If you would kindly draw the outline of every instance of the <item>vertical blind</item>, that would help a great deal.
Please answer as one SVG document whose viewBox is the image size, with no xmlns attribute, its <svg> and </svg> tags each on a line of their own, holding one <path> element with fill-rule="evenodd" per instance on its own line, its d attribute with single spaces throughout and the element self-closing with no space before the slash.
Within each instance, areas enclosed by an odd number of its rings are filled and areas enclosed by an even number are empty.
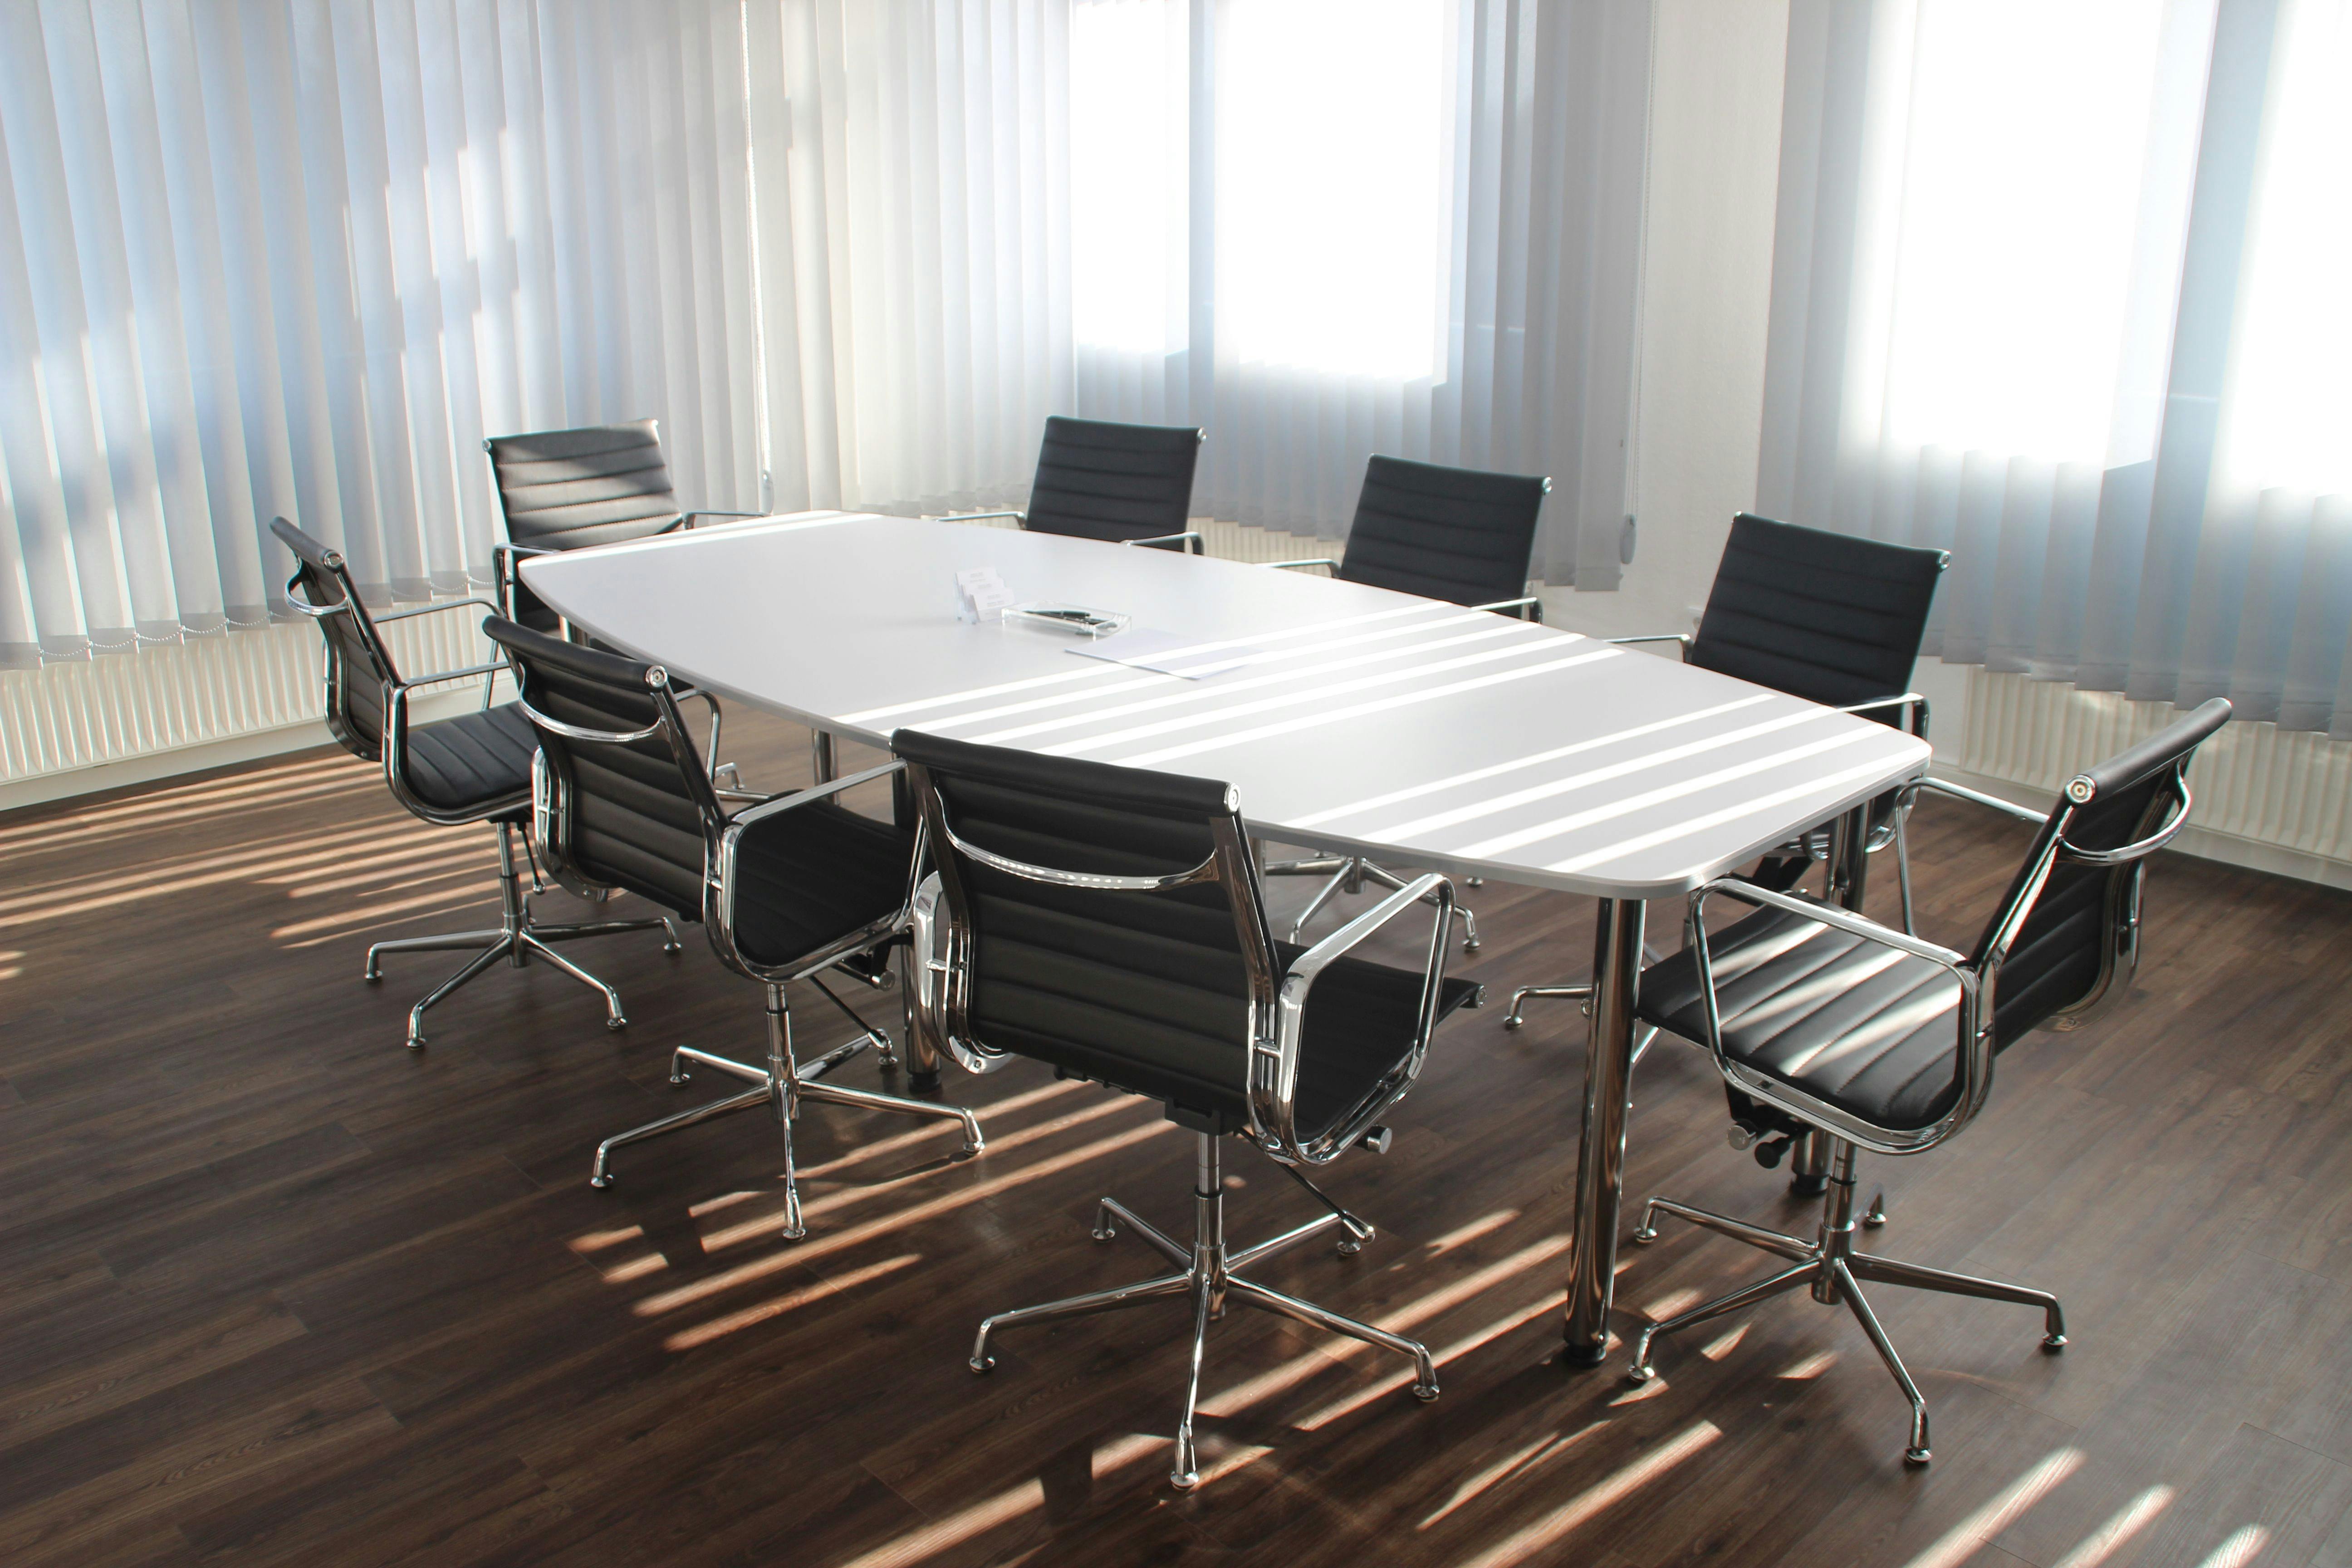
<svg viewBox="0 0 2352 1568">
<path fill-rule="evenodd" d="M 1542 571 L 1591 588 L 1613 583 L 1623 492 L 1647 79 L 1647 7 L 1638 0 L 15 0 L 0 11 L 0 662 L 22 666 L 266 624 L 286 568 L 265 524 L 281 513 L 343 550 L 369 595 L 417 598 L 480 582 L 499 528 L 484 437 L 652 416 L 688 504 L 734 510 L 842 505 L 933 512 L 1018 500 L 1047 413 L 1205 424 L 1212 432 L 1195 505 L 1229 519 L 1340 534 L 1370 452 L 1556 476 Z"/>
<path fill-rule="evenodd" d="M 1371 453 L 1554 477 L 1536 569 L 1545 580 L 1594 590 L 1616 585 L 1626 496 L 1649 73 L 1649 6 L 1623 0 L 1078 0 L 1073 32 L 1073 81 L 1123 84 L 1121 90 L 1074 89 L 1077 409 L 1100 417 L 1202 425 L 1208 431 L 1194 505 L 1221 518 L 1341 538 Z"/>
<path fill-rule="evenodd" d="M 407 597 L 456 590 L 482 574 L 499 525 L 480 444 L 485 435 L 658 413 L 681 487 L 703 504 L 740 509 L 757 500 L 759 465 L 748 219 L 743 28 L 736 0 L 533 5 L 525 0 L 262 0 L 226 6 L 184 0 L 46 0 L 0 8 L 0 658 L 17 665 L 259 624 L 279 587 L 266 521 L 281 512 L 342 549 L 368 590 Z"/>
<path fill-rule="evenodd" d="M 2352 736 L 2352 405 L 2341 368 L 2352 356 L 2352 319 L 2341 264 L 2352 234 L 2352 3 L 2335 0 L 1798 0 L 1791 5 L 1759 506 L 1789 520 L 1953 552 L 1927 649 L 1948 659 L 2182 704 L 2229 695 L 2244 717 Z"/>
</svg>

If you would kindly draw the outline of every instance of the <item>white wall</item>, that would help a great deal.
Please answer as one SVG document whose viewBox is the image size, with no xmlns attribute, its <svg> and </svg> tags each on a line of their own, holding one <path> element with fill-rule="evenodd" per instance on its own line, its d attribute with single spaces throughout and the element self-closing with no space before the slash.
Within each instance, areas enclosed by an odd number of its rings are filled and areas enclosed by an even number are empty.
<svg viewBox="0 0 2352 1568">
<path fill-rule="evenodd" d="M 1547 612 L 1556 624 L 1598 633 L 1688 630 L 1706 595 L 1733 514 L 1753 504 L 1758 469 L 1788 0 L 1655 0 L 1648 211 L 1643 268 L 1632 509 L 1638 519 L 1638 549 L 1618 591 L 1592 595 L 1555 589 Z"/>
</svg>

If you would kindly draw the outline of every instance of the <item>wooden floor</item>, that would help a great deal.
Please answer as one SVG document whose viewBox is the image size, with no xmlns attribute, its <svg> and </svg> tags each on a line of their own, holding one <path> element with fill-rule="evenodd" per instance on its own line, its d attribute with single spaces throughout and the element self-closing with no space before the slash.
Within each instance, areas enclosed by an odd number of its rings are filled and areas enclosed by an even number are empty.
<svg viewBox="0 0 2352 1568">
<path fill-rule="evenodd" d="M 1213 1330 L 1203 1405 L 1204 1486 L 1179 1496 L 1163 1480 L 1182 1371 L 1175 1306 L 1007 1335 L 985 1381 L 963 1364 L 981 1315 L 1158 1271 L 1139 1244 L 1088 1239 L 1089 1199 L 1109 1190 L 1171 1229 L 1188 1222 L 1191 1144 L 1145 1104 L 1022 1067 L 948 1088 L 984 1110 L 990 1152 L 953 1164 L 951 1133 L 820 1106 L 801 1124 L 811 1236 L 781 1244 L 773 1127 L 746 1115 L 626 1152 L 612 1192 L 585 1182 L 598 1138 L 688 1102 L 664 1081 L 667 1047 L 759 1049 L 758 989 L 721 970 L 697 934 L 681 958 L 630 936 L 571 950 L 622 988 L 633 1026 L 610 1035 L 591 995 L 549 969 L 496 970 L 436 1012 L 429 1048 L 402 1048 L 404 1007 L 453 965 L 441 955 L 394 961 L 382 988 L 359 982 L 365 938 L 483 923 L 491 836 L 414 824 L 360 763 L 323 752 L 0 822 L 0 1563 L 83 1564 L 2184 1564 L 2352 1563 L 2352 899 L 2169 856 L 2150 874 L 2147 959 L 2127 1004 L 2082 1034 L 2035 1036 L 2006 1056 L 1986 1119 L 1936 1155 L 1865 1163 L 1894 1211 L 1874 1248 L 2060 1291 L 2074 1343 L 2045 1357 L 2031 1310 L 1878 1289 L 1877 1307 L 1933 1405 L 1936 1464 L 1906 1471 L 1901 1398 L 1843 1311 L 1790 1298 L 1664 1348 L 1656 1383 L 1562 1371 L 1556 1355 L 1581 1076 L 1581 1019 L 1558 1003 L 1513 1035 L 1495 1005 L 1449 1024 L 1386 1155 L 1341 1161 L 1330 1184 L 1382 1228 L 1360 1258 L 1293 1254 L 1267 1281 L 1422 1337 L 1442 1356 L 1443 1399 L 1420 1406 L 1386 1355 L 1238 1311 Z M 1779 1175 L 1725 1148 L 1720 1089 L 1695 1052 L 1663 1045 L 1637 1076 L 1629 1184 L 1809 1231 Z M 2009 872 L 2021 832 L 1962 806 L 1927 805 L 1916 836 L 1927 935 L 1963 939 Z M 1497 989 L 1584 971 L 1591 918 L 1574 900 L 1489 886 L 1475 896 L 1487 942 L 1468 971 Z M 1759 1275 L 1764 1255 L 1673 1226 L 1654 1248 L 1623 1248 L 1618 1330 Z M 1307 1217 L 1303 1195 L 1234 1144 L 1232 1224 L 1244 1239 Z M 793 783 L 803 737 L 738 714 L 730 747 L 757 783 Z M 807 1044 L 846 1037 L 810 996 L 794 1002 Z M 884 1082 L 870 1056 L 845 1081 Z"/>
</svg>

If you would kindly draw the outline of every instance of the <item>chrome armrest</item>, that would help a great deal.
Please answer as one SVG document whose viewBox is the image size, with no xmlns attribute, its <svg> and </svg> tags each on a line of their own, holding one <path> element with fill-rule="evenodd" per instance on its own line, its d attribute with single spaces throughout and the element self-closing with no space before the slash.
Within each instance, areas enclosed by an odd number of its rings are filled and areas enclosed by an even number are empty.
<svg viewBox="0 0 2352 1568">
<path fill-rule="evenodd" d="M 698 509 L 681 513 L 679 527 L 685 531 L 690 531 L 697 527 L 697 519 L 712 518 L 751 520 L 762 518 L 770 514 L 707 509 Z"/>
<path fill-rule="evenodd" d="M 961 521 L 1008 517 L 1013 519 L 1025 528 L 1025 511 L 1005 509 L 959 514 L 945 514 L 932 521 Z"/>
<path fill-rule="evenodd" d="M 1991 795 L 1932 778 L 1921 778 L 1912 787 L 1917 790 L 1927 790 L 1968 801 L 2038 827 L 2047 821 L 2046 814 L 2037 812 Z"/>
<path fill-rule="evenodd" d="M 1186 531 L 1166 535 L 1120 541 L 1122 544 L 1129 546 L 1150 546 L 1181 542 L 1187 544 L 1183 553 L 1196 555 L 1202 553 L 1205 547 L 1204 536 L 1197 531 Z"/>
<path fill-rule="evenodd" d="M 374 615 L 371 617 L 378 624 L 470 605 L 478 605 L 495 614 L 504 614 L 502 607 L 490 599 L 477 595 Z"/>
<path fill-rule="evenodd" d="M 896 760 L 810 788 L 761 797 L 760 803 L 730 818 L 728 837 L 730 842 L 740 837 L 741 831 L 785 812 L 831 797 L 854 787 L 894 773 L 904 769 L 905 763 Z"/>
<path fill-rule="evenodd" d="M 1989 1019 L 1982 1016 L 1983 974 L 1965 955 L 1813 899 L 1774 891 L 1730 876 L 1707 882 L 1691 894 L 1685 935 L 1699 984 L 1706 1046 L 1727 1083 L 1748 1093 L 1764 1087 L 1753 1079 L 1753 1070 L 1730 1060 L 1723 1047 L 1719 1008 L 1703 909 L 1708 897 L 1719 892 L 1742 903 L 1776 909 L 1934 964 L 1950 973 L 1959 984 L 1961 998 L 1955 1018 L 1961 1089 L 1951 1110 L 1929 1128 L 1915 1131 L 1877 1129 L 1846 1112 L 1819 1103 L 1790 1086 L 1776 1084 L 1772 1091 L 1804 1098 L 1838 1134 L 1881 1152 L 1915 1152 L 1945 1140 L 1971 1120 L 1990 1091 L 1992 1071 L 1992 1036 Z"/>
<path fill-rule="evenodd" d="M 914 890 L 913 874 L 922 859 L 921 837 L 918 834 L 904 902 L 816 952 L 796 957 L 789 973 L 751 962 L 739 950 L 734 936 L 740 850 L 742 840 L 753 829 L 793 810 L 831 799 L 850 788 L 891 775 L 904 768 L 904 762 L 895 761 L 807 789 L 770 796 L 728 820 L 719 835 L 705 892 L 706 925 L 722 961 L 744 973 L 772 982 L 798 978 L 858 952 L 868 950 L 893 932 L 907 929 Z"/>
<path fill-rule="evenodd" d="M 1371 1122 L 1398 1095 L 1389 1090 L 1416 1079 L 1434 1029 L 1444 990 L 1444 967 L 1454 907 L 1452 883 L 1441 874 L 1422 875 L 1301 954 L 1280 979 L 1275 1001 L 1273 1037 L 1253 1043 L 1247 1092 L 1255 1141 L 1270 1154 L 1291 1163 L 1324 1164 L 1354 1143 Z M 1313 987 L 1325 969 L 1391 921 L 1434 894 L 1436 907 L 1419 1013 L 1410 1049 L 1397 1068 L 1360 1102 L 1313 1140 L 1302 1142 L 1296 1128 L 1296 1097 L 1307 1012 Z"/>
<path fill-rule="evenodd" d="M 1683 654 L 1685 658 L 1694 641 L 1694 633 L 1675 633 L 1672 634 L 1652 634 L 1611 637 L 1602 640 L 1613 645 L 1623 646 L 1664 642 L 1672 642 L 1679 644 Z"/>
<path fill-rule="evenodd" d="M 1258 563 L 1270 569 L 1298 569 L 1318 566 L 1328 568 L 1335 572 L 1341 566 L 1341 562 L 1334 558 L 1310 558 L 1302 560 L 1282 561 Z"/>
<path fill-rule="evenodd" d="M 1542 619 L 1542 603 L 1539 595 L 1531 595 L 1519 597 L 1468 606 L 1475 610 L 1499 613 L 1517 611 L 1521 619 L 1539 623 Z"/>
</svg>

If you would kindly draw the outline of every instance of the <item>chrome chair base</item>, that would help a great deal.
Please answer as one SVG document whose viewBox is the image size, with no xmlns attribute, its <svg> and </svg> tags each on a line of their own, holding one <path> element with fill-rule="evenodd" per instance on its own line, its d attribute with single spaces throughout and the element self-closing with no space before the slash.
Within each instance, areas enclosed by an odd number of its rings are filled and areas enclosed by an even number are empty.
<svg viewBox="0 0 2352 1568">
<path fill-rule="evenodd" d="M 1121 1221 L 1181 1270 L 1145 1281 L 992 1315 L 981 1323 L 969 1363 L 974 1373 L 986 1373 L 996 1364 L 989 1351 L 992 1335 L 1002 1329 L 1116 1310 L 1166 1298 L 1188 1297 L 1193 1308 L 1188 1379 L 1177 1430 L 1170 1483 L 1181 1491 L 1199 1485 L 1194 1425 L 1209 1323 L 1233 1300 L 1411 1357 L 1415 1366 L 1414 1397 L 1427 1403 L 1440 1394 L 1430 1354 L 1423 1344 L 1243 1279 L 1234 1270 L 1297 1247 L 1336 1227 L 1342 1232 L 1338 1250 L 1350 1256 L 1374 1235 L 1372 1226 L 1324 1198 L 1331 1212 L 1261 1243 L 1229 1254 L 1224 1240 L 1221 1138 L 1197 1134 L 1194 1239 L 1189 1249 L 1107 1195 L 1100 1199 L 1092 1235 L 1098 1243 L 1112 1240 Z"/>
<path fill-rule="evenodd" d="M 610 1163 L 614 1150 L 763 1104 L 773 1111 L 783 1142 L 786 1212 L 782 1238 L 797 1241 L 806 1235 L 796 1182 L 792 1124 L 803 1101 L 840 1104 L 960 1123 L 965 1138 L 957 1159 L 969 1159 L 984 1152 L 985 1143 L 976 1115 L 961 1107 L 860 1089 L 824 1081 L 827 1075 L 871 1047 L 887 1067 L 898 1063 L 888 1034 L 866 1022 L 818 981 L 819 989 L 865 1032 L 803 1067 L 794 1058 L 784 985 L 768 984 L 769 1054 L 765 1068 L 683 1046 L 673 1050 L 669 1080 L 676 1087 L 690 1082 L 689 1062 L 758 1086 L 613 1135 L 599 1144 L 592 1165 L 591 1184 L 600 1189 L 611 1187 L 616 1179 Z"/>
<path fill-rule="evenodd" d="M 1305 927 L 1337 896 L 1360 894 L 1368 880 L 1392 890 L 1401 890 L 1408 884 L 1394 872 L 1360 857 L 1326 856 L 1262 865 L 1260 876 L 1324 876 L 1328 878 L 1291 927 L 1287 940 L 1297 942 Z M 1478 952 L 1481 942 L 1474 912 L 1457 904 L 1455 911 L 1464 927 L 1463 952 Z M 1472 885 L 1483 885 L 1474 879 Z"/>
<path fill-rule="evenodd" d="M 534 957 L 599 993 L 606 1003 L 606 1028 L 617 1031 L 627 1025 L 616 990 L 553 950 L 548 943 L 630 931 L 660 930 L 664 937 L 664 952 L 674 955 L 682 951 L 674 925 L 667 917 L 590 921 L 545 926 L 533 924 L 522 891 L 514 858 L 511 825 L 499 824 L 502 918 L 499 929 L 387 940 L 369 946 L 362 978 L 369 984 L 382 982 L 381 960 L 385 953 L 477 950 L 475 956 L 410 1010 L 406 1045 L 413 1050 L 428 1043 L 423 1029 L 424 1014 L 503 958 L 518 970 Z"/>
<path fill-rule="evenodd" d="M 1921 1467 L 1932 1460 L 1927 1404 L 1862 1291 L 1861 1280 L 2038 1307 L 2045 1313 L 2044 1352 L 2057 1352 L 2068 1343 L 2062 1307 L 2054 1295 L 2020 1286 L 1954 1273 L 1854 1251 L 1854 1146 L 1843 1139 L 1832 1139 L 1822 1226 L 1812 1244 L 1765 1227 L 1661 1198 L 1651 1198 L 1632 1239 L 1645 1245 L 1656 1239 L 1655 1218 L 1664 1213 L 1790 1260 L 1792 1267 L 1669 1319 L 1643 1326 L 1627 1373 L 1635 1384 L 1647 1383 L 1656 1374 L 1650 1355 L 1654 1339 L 1737 1311 L 1802 1287 L 1824 1305 L 1846 1304 L 1913 1408 L 1905 1459 Z M 1883 1191 L 1859 1220 L 1873 1229 L 1885 1223 Z"/>
</svg>

